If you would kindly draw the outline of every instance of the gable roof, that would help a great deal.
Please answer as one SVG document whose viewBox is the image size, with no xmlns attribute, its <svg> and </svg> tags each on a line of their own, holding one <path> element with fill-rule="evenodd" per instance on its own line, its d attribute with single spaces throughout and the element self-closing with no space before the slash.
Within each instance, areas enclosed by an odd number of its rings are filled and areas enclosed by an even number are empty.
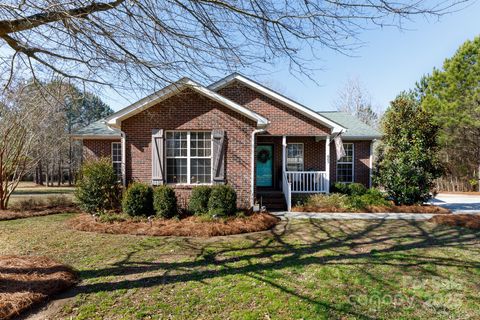
<svg viewBox="0 0 480 320">
<path fill-rule="evenodd" d="M 105 119 L 101 119 L 94 122 L 84 127 L 73 132 L 71 136 L 78 139 L 121 139 L 121 133 L 119 129 L 110 127 L 107 125 Z"/>
<path fill-rule="evenodd" d="M 217 91 L 235 81 L 237 81 L 256 91 L 261 93 L 266 96 L 310 118 L 327 127 L 332 129 L 332 132 L 339 132 L 346 129 L 344 126 L 301 104 L 274 91 L 238 73 L 234 73 L 208 86 L 208 88 L 214 91 Z"/>
<path fill-rule="evenodd" d="M 354 116 L 348 113 L 339 111 L 324 111 L 318 113 L 345 127 L 348 130 L 342 134 L 342 138 L 347 139 L 359 140 L 363 139 L 367 140 L 380 139 L 382 136 L 380 132 L 368 125 L 364 123 Z"/>
<path fill-rule="evenodd" d="M 106 118 L 107 124 L 112 126 L 119 127 L 121 121 L 126 119 L 174 95 L 179 93 L 185 89 L 188 88 L 237 112 L 256 122 L 258 127 L 265 127 L 270 122 L 266 118 L 236 103 L 201 85 L 187 78 L 183 78 L 178 81 L 162 89 L 115 113 Z"/>
</svg>

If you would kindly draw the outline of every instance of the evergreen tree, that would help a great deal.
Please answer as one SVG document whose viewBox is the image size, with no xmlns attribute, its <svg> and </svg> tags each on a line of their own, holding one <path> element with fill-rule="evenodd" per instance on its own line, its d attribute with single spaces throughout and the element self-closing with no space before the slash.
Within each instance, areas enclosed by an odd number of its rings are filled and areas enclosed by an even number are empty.
<svg viewBox="0 0 480 320">
<path fill-rule="evenodd" d="M 438 157 L 438 148 L 437 144 L 438 126 L 433 123 L 431 113 L 421 108 L 419 101 L 410 93 L 402 93 L 391 103 L 382 120 L 383 134 L 384 132 L 382 153 L 378 163 L 377 174 L 375 182 L 384 187 L 389 195 L 397 205 L 423 203 L 431 197 L 430 192 L 433 186 L 433 181 L 441 175 L 441 166 Z"/>
<path fill-rule="evenodd" d="M 435 122 L 440 128 L 439 141 L 441 148 L 442 159 L 446 164 L 449 173 L 455 176 L 466 176 L 473 179 L 476 173 L 480 180 L 480 37 L 477 36 L 474 40 L 465 42 L 456 52 L 453 57 L 445 60 L 442 69 L 434 69 L 431 75 L 424 76 L 417 85 L 417 93 L 423 108 L 431 113 Z"/>
</svg>

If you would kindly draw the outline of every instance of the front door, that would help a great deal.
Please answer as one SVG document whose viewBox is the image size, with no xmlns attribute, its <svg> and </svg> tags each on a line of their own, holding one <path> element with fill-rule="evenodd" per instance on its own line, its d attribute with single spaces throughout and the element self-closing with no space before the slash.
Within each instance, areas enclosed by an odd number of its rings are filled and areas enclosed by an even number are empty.
<svg viewBox="0 0 480 320">
<path fill-rule="evenodd" d="M 257 145 L 256 150 L 256 187 L 273 187 L 273 145 Z"/>
</svg>

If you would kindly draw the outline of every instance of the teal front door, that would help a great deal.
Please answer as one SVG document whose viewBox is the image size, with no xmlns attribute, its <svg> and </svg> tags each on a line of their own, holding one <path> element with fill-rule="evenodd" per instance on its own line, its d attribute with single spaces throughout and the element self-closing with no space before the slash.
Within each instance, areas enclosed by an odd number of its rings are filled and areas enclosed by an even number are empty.
<svg viewBox="0 0 480 320">
<path fill-rule="evenodd" d="M 256 148 L 256 187 L 273 187 L 273 145 L 258 145 Z"/>
</svg>

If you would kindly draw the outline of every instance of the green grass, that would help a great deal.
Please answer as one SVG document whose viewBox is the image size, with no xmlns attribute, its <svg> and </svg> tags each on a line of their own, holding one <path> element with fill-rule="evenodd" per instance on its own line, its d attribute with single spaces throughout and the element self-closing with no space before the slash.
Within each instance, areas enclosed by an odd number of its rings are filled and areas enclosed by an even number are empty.
<svg viewBox="0 0 480 320">
<path fill-rule="evenodd" d="M 94 234 L 66 229 L 64 223 L 72 214 L 57 215 L 0 222 L 0 254 L 23 254 L 46 255 L 76 268 L 83 280 L 71 293 L 72 297 L 54 318 L 63 319 L 171 319 L 380 319 L 478 319 L 480 315 L 478 292 L 480 288 L 480 233 L 465 229 L 402 221 L 295 221 L 278 227 L 275 233 L 263 233 L 206 239 Z"/>
</svg>

